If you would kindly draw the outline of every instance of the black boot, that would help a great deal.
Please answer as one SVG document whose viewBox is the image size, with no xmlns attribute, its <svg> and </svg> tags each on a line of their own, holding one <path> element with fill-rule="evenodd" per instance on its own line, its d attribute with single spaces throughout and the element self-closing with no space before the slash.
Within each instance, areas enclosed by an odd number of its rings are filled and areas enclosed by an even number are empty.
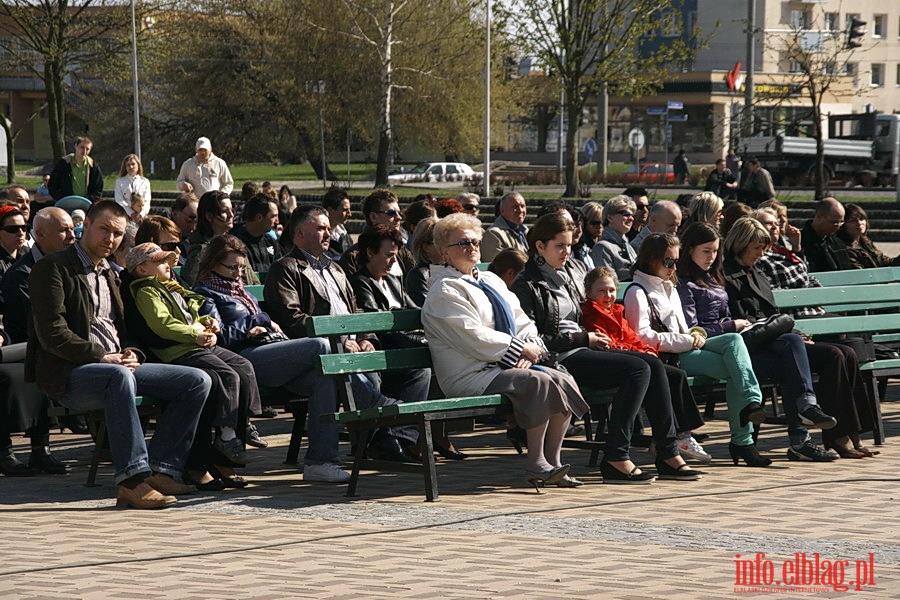
<svg viewBox="0 0 900 600">
<path fill-rule="evenodd" d="M 68 474 L 69 470 L 68 466 L 50 453 L 49 447 L 45 446 L 40 446 L 36 447 L 32 447 L 32 450 L 28 465 L 32 469 L 36 471 L 42 471 L 49 474 Z"/>
</svg>

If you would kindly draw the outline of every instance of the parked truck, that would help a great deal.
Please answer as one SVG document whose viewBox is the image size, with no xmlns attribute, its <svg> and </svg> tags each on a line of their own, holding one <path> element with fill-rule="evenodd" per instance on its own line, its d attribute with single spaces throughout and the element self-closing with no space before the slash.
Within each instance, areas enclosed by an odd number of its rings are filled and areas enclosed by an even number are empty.
<svg viewBox="0 0 900 600">
<path fill-rule="evenodd" d="M 829 116 L 828 137 L 824 142 L 824 164 L 827 181 L 842 181 L 845 185 L 880 186 L 896 186 L 900 155 L 900 114 L 863 113 Z M 781 134 L 774 136 L 745 138 L 737 145 L 743 158 L 757 157 L 764 168 L 770 172 L 776 185 L 807 185 L 812 183 L 815 168 L 816 152 L 816 139 L 808 137 L 788 136 Z"/>
</svg>

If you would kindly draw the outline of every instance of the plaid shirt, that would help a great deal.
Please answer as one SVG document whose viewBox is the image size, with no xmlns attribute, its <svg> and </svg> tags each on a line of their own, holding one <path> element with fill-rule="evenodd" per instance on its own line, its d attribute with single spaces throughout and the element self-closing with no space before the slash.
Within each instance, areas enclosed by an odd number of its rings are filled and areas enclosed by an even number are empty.
<svg viewBox="0 0 900 600">
<path fill-rule="evenodd" d="M 806 262 L 794 253 L 788 250 L 778 251 L 768 250 L 759 260 L 756 264 L 760 271 L 764 273 L 773 289 L 793 289 L 822 287 L 818 280 L 810 276 Z M 793 315 L 798 318 L 820 316 L 825 314 L 825 309 L 819 305 L 792 309 Z"/>
</svg>

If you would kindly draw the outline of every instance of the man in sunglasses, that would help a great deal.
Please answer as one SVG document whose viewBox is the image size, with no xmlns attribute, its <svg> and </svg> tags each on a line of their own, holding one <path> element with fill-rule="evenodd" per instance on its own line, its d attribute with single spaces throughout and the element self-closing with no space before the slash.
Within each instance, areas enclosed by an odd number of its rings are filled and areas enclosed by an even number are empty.
<svg viewBox="0 0 900 600">
<path fill-rule="evenodd" d="M 507 248 L 517 248 L 527 253 L 528 247 L 526 236 L 528 229 L 524 224 L 527 213 L 527 207 L 523 196 L 517 192 L 509 192 L 498 201 L 497 211 L 499 214 L 491 226 L 484 233 L 481 250 L 481 261 L 491 262 L 499 252 Z"/>
<path fill-rule="evenodd" d="M 814 218 L 806 221 L 801 234 L 801 243 L 810 271 L 827 271 L 844 270 L 853 268 L 847 246 L 836 234 L 845 221 L 845 210 L 842 204 L 834 198 L 830 197 L 821 200 L 815 206 Z"/>
<path fill-rule="evenodd" d="M 648 218 L 649 210 L 649 204 L 648 193 L 646 189 L 642 187 L 629 187 L 624 190 L 623 194 L 631 198 L 635 205 L 635 209 L 632 227 L 626 235 L 629 240 L 634 240 L 645 226 Z"/>
<path fill-rule="evenodd" d="M 393 191 L 385 189 L 376 189 L 365 198 L 363 205 L 363 212 L 366 223 L 365 231 L 378 225 L 382 225 L 399 232 L 403 216 L 400 210 L 397 196 Z M 401 278 L 410 270 L 414 268 L 415 262 L 411 252 L 403 246 L 398 252 L 397 259 L 390 273 Z M 361 266 L 358 259 L 359 249 L 358 244 L 355 244 L 340 257 L 339 264 L 348 276 L 355 274 Z"/>
</svg>

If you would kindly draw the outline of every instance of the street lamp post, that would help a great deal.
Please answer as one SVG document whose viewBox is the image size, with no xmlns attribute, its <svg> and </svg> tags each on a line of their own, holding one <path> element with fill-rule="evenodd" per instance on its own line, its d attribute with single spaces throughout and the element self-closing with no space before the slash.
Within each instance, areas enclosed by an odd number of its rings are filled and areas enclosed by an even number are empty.
<svg viewBox="0 0 900 600">
<path fill-rule="evenodd" d="M 138 67 L 137 51 L 135 0 L 131 0 L 130 4 L 131 14 L 132 56 L 133 101 L 134 127 L 134 152 L 140 160 L 141 157 L 140 117 L 139 100 Z"/>
<path fill-rule="evenodd" d="M 490 193 L 490 117 L 491 113 L 490 109 L 491 99 L 491 0 L 486 0 L 486 11 L 485 28 L 486 34 L 485 83 L 485 112 L 484 135 L 484 155 L 483 178 L 483 193 L 484 197 L 488 197 Z"/>
</svg>

